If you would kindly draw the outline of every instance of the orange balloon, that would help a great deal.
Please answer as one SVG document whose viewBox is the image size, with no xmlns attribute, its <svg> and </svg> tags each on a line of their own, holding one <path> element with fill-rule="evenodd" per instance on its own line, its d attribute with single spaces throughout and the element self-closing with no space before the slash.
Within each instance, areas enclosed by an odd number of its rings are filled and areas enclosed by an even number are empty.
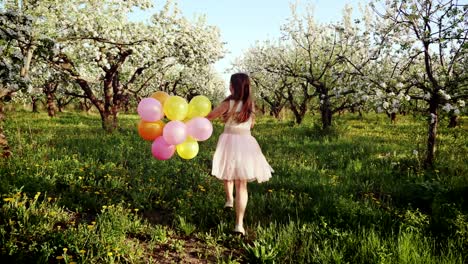
<svg viewBox="0 0 468 264">
<path fill-rule="evenodd" d="M 165 92 L 161 91 L 158 91 L 154 93 L 150 96 L 155 99 L 156 99 L 160 102 L 163 107 L 165 102 L 166 101 L 168 97 L 169 99 L 169 94 L 168 94 Z"/>
<path fill-rule="evenodd" d="M 148 122 L 141 120 L 138 125 L 138 132 L 141 137 L 145 140 L 152 141 L 156 139 L 157 137 L 162 136 L 163 132 L 163 127 L 164 129 L 165 124 L 164 122 L 160 120 L 155 122 Z"/>
</svg>

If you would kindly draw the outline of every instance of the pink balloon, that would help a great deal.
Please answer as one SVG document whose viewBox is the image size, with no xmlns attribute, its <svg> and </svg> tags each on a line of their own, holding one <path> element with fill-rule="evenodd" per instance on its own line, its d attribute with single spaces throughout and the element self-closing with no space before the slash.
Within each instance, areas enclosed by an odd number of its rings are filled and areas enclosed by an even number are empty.
<svg viewBox="0 0 468 264">
<path fill-rule="evenodd" d="M 145 121 L 150 122 L 154 122 L 160 120 L 163 116 L 163 112 L 161 104 L 159 101 L 153 98 L 143 98 L 138 105 L 137 111 L 140 117 Z"/>
<path fill-rule="evenodd" d="M 213 131 L 213 127 L 211 123 L 207 118 L 201 117 L 196 117 L 187 122 L 187 134 L 191 136 L 198 141 L 202 141 L 206 140 L 211 136 Z"/>
<path fill-rule="evenodd" d="M 157 138 L 156 138 L 152 144 L 152 153 L 155 158 L 159 160 L 165 160 L 169 159 L 174 155 L 176 148 L 174 145 L 168 144 L 162 136 L 161 136 Z"/>
<path fill-rule="evenodd" d="M 164 126 L 163 132 L 163 136 L 166 142 L 173 145 L 177 145 L 182 143 L 186 140 L 187 136 L 187 132 L 186 125 L 182 122 L 177 120 L 173 120 L 168 123 Z"/>
</svg>

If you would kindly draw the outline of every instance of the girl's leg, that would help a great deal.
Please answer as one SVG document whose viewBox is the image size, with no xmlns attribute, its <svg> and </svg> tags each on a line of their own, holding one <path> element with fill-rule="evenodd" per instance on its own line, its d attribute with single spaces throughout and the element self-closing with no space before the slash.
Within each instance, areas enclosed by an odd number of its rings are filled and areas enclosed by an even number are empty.
<svg viewBox="0 0 468 264">
<path fill-rule="evenodd" d="M 230 180 L 224 180 L 224 187 L 226 196 L 226 200 L 225 207 L 233 207 L 233 204 L 234 200 L 233 195 L 234 181 Z"/>
<path fill-rule="evenodd" d="M 235 180 L 236 190 L 235 202 L 236 204 L 236 226 L 235 231 L 239 232 L 244 234 L 245 232 L 243 226 L 243 220 L 248 199 L 247 182 L 246 180 Z"/>
</svg>

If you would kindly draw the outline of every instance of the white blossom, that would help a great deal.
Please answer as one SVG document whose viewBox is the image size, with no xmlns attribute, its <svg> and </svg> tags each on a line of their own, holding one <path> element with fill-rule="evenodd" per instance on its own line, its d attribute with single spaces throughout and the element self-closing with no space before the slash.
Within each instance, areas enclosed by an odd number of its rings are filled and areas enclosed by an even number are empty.
<svg viewBox="0 0 468 264">
<path fill-rule="evenodd" d="M 442 109 L 447 112 L 450 112 L 453 108 L 451 104 L 447 103 L 443 106 L 443 108 Z"/>
<path fill-rule="evenodd" d="M 437 116 L 437 115 L 433 113 L 429 114 L 431 115 L 431 119 L 430 123 L 433 124 L 436 122 Z"/>
<path fill-rule="evenodd" d="M 445 100 L 450 100 L 451 98 L 451 96 L 447 94 L 444 90 L 440 90 L 439 93 Z"/>
</svg>

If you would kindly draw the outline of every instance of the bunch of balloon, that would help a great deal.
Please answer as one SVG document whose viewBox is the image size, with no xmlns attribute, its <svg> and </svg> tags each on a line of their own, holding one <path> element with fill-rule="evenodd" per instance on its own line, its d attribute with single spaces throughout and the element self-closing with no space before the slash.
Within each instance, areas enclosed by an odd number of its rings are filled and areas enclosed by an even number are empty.
<svg viewBox="0 0 468 264">
<path fill-rule="evenodd" d="M 180 157 L 184 159 L 192 159 L 198 154 L 199 150 L 198 141 L 202 141 L 206 140 L 211 136 L 213 129 L 211 122 L 204 117 L 211 111 L 211 103 L 207 97 L 203 96 L 196 96 L 189 103 L 183 98 L 179 96 L 170 96 L 166 93 L 162 92 L 157 92 L 152 95 L 152 98 L 146 98 L 141 101 L 138 107 L 138 112 L 142 119 L 138 127 L 139 134 L 143 139 L 153 141 L 151 150 L 154 157 L 159 160 L 165 160 L 170 159 L 176 151 Z M 153 99 L 160 103 L 159 108 L 155 105 L 147 106 L 148 102 L 154 103 L 154 101 L 145 99 Z M 166 124 L 160 119 L 165 115 L 169 122 Z M 150 120 L 147 120 L 148 116 L 154 117 Z M 151 114 L 147 112 L 152 110 Z M 159 112 L 155 110 L 157 108 Z"/>
</svg>

